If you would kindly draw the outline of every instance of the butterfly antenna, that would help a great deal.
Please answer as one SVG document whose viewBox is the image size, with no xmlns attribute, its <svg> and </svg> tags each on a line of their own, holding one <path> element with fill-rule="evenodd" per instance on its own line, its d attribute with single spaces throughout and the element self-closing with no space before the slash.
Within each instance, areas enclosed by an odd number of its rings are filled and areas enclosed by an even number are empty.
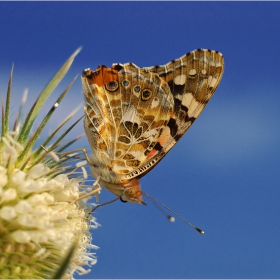
<svg viewBox="0 0 280 280">
<path fill-rule="evenodd" d="M 143 192 L 142 194 L 146 196 L 146 197 L 150 199 L 150 200 L 156 208 L 160 211 L 167 217 L 169 221 L 173 222 L 175 218 L 169 215 L 162 209 L 156 204 L 158 204 L 165 208 L 173 214 L 189 225 L 201 234 L 204 234 L 204 231 L 192 224 L 181 216 L 171 209 L 161 202 L 147 194 Z"/>
<path fill-rule="evenodd" d="M 175 218 L 167 213 L 160 207 L 159 206 L 156 202 L 149 197 L 148 197 L 152 204 L 165 216 L 166 216 L 166 217 L 170 222 L 174 222 L 175 220 Z"/>
</svg>

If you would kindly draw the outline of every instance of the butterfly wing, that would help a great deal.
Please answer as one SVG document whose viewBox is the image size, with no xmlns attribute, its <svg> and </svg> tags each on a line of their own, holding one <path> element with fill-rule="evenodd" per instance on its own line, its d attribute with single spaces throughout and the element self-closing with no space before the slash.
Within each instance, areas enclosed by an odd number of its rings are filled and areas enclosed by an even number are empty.
<svg viewBox="0 0 280 280">
<path fill-rule="evenodd" d="M 110 68 L 101 65 L 96 71 L 85 70 L 82 79 L 83 87 L 86 101 L 84 127 L 92 149 L 92 172 L 94 177 L 100 176 L 103 181 L 118 184 L 135 178 L 139 179 L 152 169 L 167 153 L 177 142 L 200 114 L 212 96 L 222 77 L 224 63 L 222 55 L 218 52 L 205 50 L 195 50 L 165 65 L 146 68 L 140 68 L 131 63 L 125 64 L 115 64 Z"/>
<path fill-rule="evenodd" d="M 110 68 L 103 66 L 99 67 L 96 71 L 85 70 L 83 74 L 82 80 L 86 103 L 85 108 L 85 112 L 84 127 L 92 149 L 92 171 L 94 177 L 101 176 L 101 180 L 116 184 L 121 183 L 126 178 L 126 174 L 131 174 L 145 164 L 148 154 L 150 154 L 170 119 L 174 104 L 173 97 L 165 80 L 160 78 L 158 74 L 142 69 L 131 63 L 125 65 L 117 64 Z"/>
<path fill-rule="evenodd" d="M 174 106 L 167 124 L 153 149 L 147 157 L 146 162 L 138 169 L 127 175 L 128 179 L 136 177 L 139 179 L 152 169 L 168 152 L 179 140 L 198 117 L 213 95 L 221 80 L 224 68 L 224 62 L 222 54 L 215 51 L 198 49 L 185 55 L 178 59 L 172 61 L 166 65 L 144 68 L 147 71 L 158 74 L 160 78 L 167 82 L 173 97 L 174 102 Z"/>
</svg>

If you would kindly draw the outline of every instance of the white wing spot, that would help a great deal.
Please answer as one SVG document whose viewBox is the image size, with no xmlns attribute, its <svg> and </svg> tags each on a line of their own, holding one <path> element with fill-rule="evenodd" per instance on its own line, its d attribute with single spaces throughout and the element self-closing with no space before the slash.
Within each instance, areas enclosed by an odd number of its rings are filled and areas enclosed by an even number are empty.
<svg viewBox="0 0 280 280">
<path fill-rule="evenodd" d="M 202 75 L 206 75 L 207 72 L 206 69 L 202 69 L 201 72 Z"/>
<path fill-rule="evenodd" d="M 188 108 L 189 108 L 189 107 L 191 103 L 194 98 L 192 94 L 193 93 L 185 93 L 183 96 L 182 101 L 182 105 Z"/>
<path fill-rule="evenodd" d="M 195 76 L 197 72 L 196 69 L 190 69 L 189 72 L 190 77 L 191 76 Z"/>
<path fill-rule="evenodd" d="M 186 80 L 186 75 L 184 74 L 183 74 L 176 76 L 174 79 L 174 83 L 177 85 L 184 85 Z"/>
<path fill-rule="evenodd" d="M 151 108 L 157 107 L 159 104 L 159 99 L 158 98 L 154 98 L 151 104 Z"/>
<path fill-rule="evenodd" d="M 217 81 L 217 79 L 212 76 L 209 76 L 208 79 L 208 83 L 209 87 L 214 87 L 216 85 Z"/>
<path fill-rule="evenodd" d="M 182 101 L 182 105 L 186 106 L 188 109 L 188 116 L 191 117 L 198 117 L 202 110 L 203 110 L 204 106 L 201 106 L 202 104 L 196 100 L 192 94 L 193 93 L 187 93 L 183 95 Z"/>
<path fill-rule="evenodd" d="M 140 120 L 137 114 L 137 111 L 134 106 L 131 105 L 128 110 L 123 116 L 122 120 L 125 122 L 126 121 L 134 122 L 139 124 L 140 122 Z"/>
<path fill-rule="evenodd" d="M 179 94 L 175 95 L 175 98 L 181 101 L 182 99 L 182 94 Z"/>
</svg>

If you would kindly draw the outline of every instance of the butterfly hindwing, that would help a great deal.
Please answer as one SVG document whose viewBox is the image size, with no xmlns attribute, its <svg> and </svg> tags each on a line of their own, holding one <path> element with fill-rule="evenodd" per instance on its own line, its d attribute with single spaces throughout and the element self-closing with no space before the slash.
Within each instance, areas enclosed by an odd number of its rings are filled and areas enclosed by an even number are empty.
<svg viewBox="0 0 280 280">
<path fill-rule="evenodd" d="M 185 55 L 162 66 L 139 68 L 134 63 L 120 64 L 115 64 L 110 68 L 103 66 L 98 67 L 96 71 L 85 70 L 82 79 L 86 103 L 84 127 L 92 149 L 93 167 L 93 175 L 102 177 L 103 181 L 110 182 L 117 184 L 124 181 L 142 177 L 158 163 L 178 141 L 197 118 L 212 96 L 220 81 L 223 73 L 224 64 L 222 55 L 218 52 L 205 50 L 196 50 Z"/>
<path fill-rule="evenodd" d="M 157 143 L 158 138 L 167 124 L 174 106 L 174 102 L 167 83 L 156 74 L 140 68 L 131 63 L 126 65 L 117 64 L 110 68 L 103 66 L 99 67 L 96 71 L 87 70 L 84 72 L 83 85 L 86 99 L 84 127 L 94 154 L 92 157 L 96 161 L 100 160 L 95 164 L 100 166 L 104 165 L 104 170 L 110 168 L 112 175 L 107 174 L 108 180 L 121 181 L 124 175 L 132 172 L 145 164 L 147 156 Z"/>
</svg>

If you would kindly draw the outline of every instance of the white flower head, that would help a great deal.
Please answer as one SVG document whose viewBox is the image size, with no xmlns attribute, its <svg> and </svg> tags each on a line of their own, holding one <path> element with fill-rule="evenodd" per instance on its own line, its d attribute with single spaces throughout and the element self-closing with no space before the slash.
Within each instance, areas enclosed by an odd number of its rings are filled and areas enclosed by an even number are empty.
<svg viewBox="0 0 280 280">
<path fill-rule="evenodd" d="M 76 249 L 62 278 L 73 278 L 73 273 L 84 274 L 90 271 L 89 267 L 96 263 L 96 255 L 89 250 L 98 248 L 92 244 L 90 229 L 97 228 L 98 224 L 91 214 L 91 209 L 87 203 L 88 198 L 81 201 L 77 200 L 86 194 L 89 187 L 85 185 L 85 169 L 76 157 L 66 156 L 64 152 L 57 153 L 53 152 L 58 146 L 62 151 L 67 145 L 63 147 L 60 141 L 50 145 L 53 135 L 48 137 L 41 147 L 34 148 L 41 131 L 71 85 L 62 94 L 35 132 L 31 133 L 32 124 L 45 100 L 66 73 L 78 51 L 76 51 L 66 62 L 42 92 L 36 101 L 26 119 L 22 120 L 20 111 L 15 123 L 13 131 L 9 131 L 9 121 L 10 93 L 7 94 L 6 109 L 4 118 L 2 114 L 2 136 L 0 140 L 0 243 L 1 258 L 0 278 L 52 278 L 67 255 L 72 245 L 76 243 Z M 11 88 L 12 72 L 8 87 Z M 96 196 L 99 193 L 99 189 L 93 192 Z M 25 94 L 23 103 L 27 100 Z M 72 116 L 70 116 L 63 124 L 67 122 Z"/>
</svg>

